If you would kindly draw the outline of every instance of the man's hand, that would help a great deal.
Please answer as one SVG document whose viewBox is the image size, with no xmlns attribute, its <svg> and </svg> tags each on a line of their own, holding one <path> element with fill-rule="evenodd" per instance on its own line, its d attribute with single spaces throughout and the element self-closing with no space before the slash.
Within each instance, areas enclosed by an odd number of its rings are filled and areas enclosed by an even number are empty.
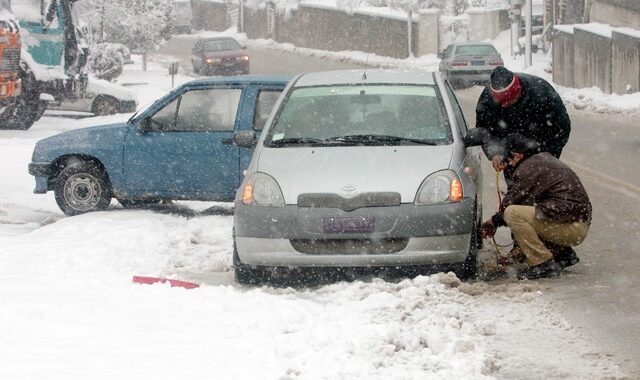
<svg viewBox="0 0 640 380">
<path fill-rule="evenodd" d="M 493 157 L 491 161 L 494 169 L 499 172 L 504 170 L 506 167 L 506 166 L 503 161 L 503 156 L 501 155 L 497 155 Z"/>
<path fill-rule="evenodd" d="M 492 238 L 493 238 L 497 230 L 497 226 L 495 225 L 491 219 L 489 219 L 483 223 L 481 227 L 480 234 L 483 239 Z"/>
</svg>

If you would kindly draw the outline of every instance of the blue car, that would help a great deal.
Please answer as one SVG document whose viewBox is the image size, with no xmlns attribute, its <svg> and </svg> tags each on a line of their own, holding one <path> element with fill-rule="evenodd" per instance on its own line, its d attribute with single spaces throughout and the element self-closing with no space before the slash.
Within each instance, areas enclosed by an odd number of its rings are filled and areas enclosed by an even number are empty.
<svg viewBox="0 0 640 380">
<path fill-rule="evenodd" d="M 74 215 L 106 209 L 114 196 L 124 207 L 167 200 L 232 201 L 243 177 L 243 170 L 248 166 L 253 150 L 239 147 L 233 143 L 235 135 L 240 133 L 244 136 L 257 136 L 289 80 L 279 77 L 240 76 L 195 80 L 178 87 L 143 111 L 131 117 L 127 122 L 87 128 L 61 133 L 37 142 L 28 171 L 36 180 L 35 194 L 53 190 L 58 205 L 65 214 Z"/>
</svg>

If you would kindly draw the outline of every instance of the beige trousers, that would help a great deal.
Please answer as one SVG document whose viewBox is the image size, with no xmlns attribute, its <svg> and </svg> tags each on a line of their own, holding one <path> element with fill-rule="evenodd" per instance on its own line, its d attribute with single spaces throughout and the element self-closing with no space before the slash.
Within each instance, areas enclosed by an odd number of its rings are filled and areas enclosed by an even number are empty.
<svg viewBox="0 0 640 380">
<path fill-rule="evenodd" d="M 589 228 L 589 224 L 581 222 L 565 223 L 561 223 L 553 222 L 537 219 L 535 215 L 535 208 L 531 206 L 510 205 L 504 210 L 504 218 L 507 224 L 510 228 L 527 259 L 527 264 L 531 266 L 537 265 L 547 261 L 553 258 L 553 254 L 545 247 L 543 240 L 563 246 L 575 246 L 580 244 L 586 238 Z"/>
</svg>

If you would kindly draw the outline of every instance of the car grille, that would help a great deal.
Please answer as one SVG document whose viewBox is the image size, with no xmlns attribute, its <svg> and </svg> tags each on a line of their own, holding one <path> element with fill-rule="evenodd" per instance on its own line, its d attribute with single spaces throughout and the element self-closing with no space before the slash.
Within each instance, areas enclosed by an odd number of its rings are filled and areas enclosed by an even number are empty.
<svg viewBox="0 0 640 380">
<path fill-rule="evenodd" d="M 365 207 L 375 207 L 396 206 L 400 206 L 401 197 L 399 193 L 393 192 L 378 192 L 374 193 L 362 193 L 357 195 L 352 198 L 344 198 L 336 194 L 326 193 L 314 193 L 300 194 L 297 201 L 299 207 L 334 208 L 338 208 L 347 211 L 351 211 Z"/>
<path fill-rule="evenodd" d="M 390 239 L 312 239 L 294 239 L 290 241 L 294 249 L 300 253 L 322 255 L 354 255 L 377 254 L 387 254 L 399 252 L 405 248 L 408 243 L 408 238 L 394 238 Z"/>
<path fill-rule="evenodd" d="M 20 49 L 16 48 L 5 48 L 3 51 L 3 55 L 0 64 L 0 72 L 17 72 L 19 69 Z"/>
</svg>

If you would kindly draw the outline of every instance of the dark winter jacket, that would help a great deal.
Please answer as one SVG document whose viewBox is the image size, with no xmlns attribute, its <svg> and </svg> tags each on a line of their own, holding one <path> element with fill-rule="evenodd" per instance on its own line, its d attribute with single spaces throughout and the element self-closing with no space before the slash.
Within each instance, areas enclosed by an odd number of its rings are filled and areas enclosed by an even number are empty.
<svg viewBox="0 0 640 380">
<path fill-rule="evenodd" d="M 519 133 L 538 142 L 540 146 L 538 151 L 546 151 L 559 158 L 563 148 L 568 140 L 571 127 L 570 119 L 562 100 L 550 84 L 542 78 L 521 73 L 517 73 L 521 80 L 522 92 L 517 102 L 509 107 L 503 107 L 493 99 L 490 88 L 485 88 L 478 101 L 476 112 L 476 128 L 485 128 L 491 136 L 490 140 L 483 145 L 483 149 L 489 160 L 496 155 L 502 155 L 504 148 L 504 138 L 513 133 Z"/>
<path fill-rule="evenodd" d="M 580 180 L 574 171 L 565 164 L 547 152 L 543 152 L 531 156 L 520 161 L 513 172 L 513 183 L 503 200 L 501 210 L 511 205 L 519 205 L 534 206 L 536 211 L 536 217 L 541 220 L 561 223 L 582 222 L 590 223 L 592 214 L 592 207 L 588 196 Z M 497 225 L 505 225 L 500 212 L 492 218 Z"/>
</svg>

